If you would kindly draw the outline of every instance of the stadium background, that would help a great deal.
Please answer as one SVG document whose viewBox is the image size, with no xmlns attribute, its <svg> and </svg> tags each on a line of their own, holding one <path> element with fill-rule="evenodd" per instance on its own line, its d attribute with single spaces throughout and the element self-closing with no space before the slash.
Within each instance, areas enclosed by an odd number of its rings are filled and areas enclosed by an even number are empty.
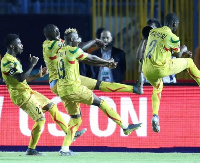
<svg viewBox="0 0 200 163">
<path fill-rule="evenodd" d="M 0 29 L 0 55 L 5 54 L 6 50 L 3 44 L 3 40 L 8 33 L 18 33 L 24 45 L 24 51 L 23 55 L 19 56 L 24 68 L 28 65 L 28 52 L 41 58 L 37 66 L 44 65 L 42 57 L 42 43 L 45 38 L 43 35 L 43 27 L 48 23 L 56 24 L 60 29 L 62 38 L 65 29 L 69 27 L 74 27 L 78 29 L 83 41 L 86 41 L 95 38 L 95 32 L 100 27 L 104 27 L 108 29 L 112 32 L 114 39 L 114 45 L 124 50 L 126 54 L 127 63 L 126 82 L 131 82 L 137 79 L 137 70 L 138 64 L 135 58 L 135 54 L 141 37 L 141 31 L 149 18 L 157 18 L 163 23 L 164 16 L 169 12 L 175 12 L 178 16 L 180 20 L 179 28 L 176 34 L 181 38 L 181 43 L 187 45 L 190 50 L 194 53 L 196 48 L 200 45 L 200 0 L 191 1 L 187 0 L 93 0 L 57 0 L 56 2 L 52 0 L 0 0 L 0 18 L 1 22 Z M 112 94 L 96 92 L 99 96 L 106 97 L 117 110 L 120 114 L 127 113 L 130 121 L 133 120 L 132 114 L 136 123 L 141 120 L 144 124 L 142 128 L 128 138 L 121 135 L 119 127 L 116 127 L 112 134 L 106 132 L 110 124 L 107 118 L 99 112 L 90 112 L 95 109 L 85 105 L 81 105 L 83 112 L 83 123 L 81 127 L 87 127 L 89 132 L 72 145 L 79 148 L 86 146 L 95 147 L 128 148 L 129 150 L 140 149 L 163 149 L 167 150 L 181 147 L 181 149 L 195 150 L 200 146 L 199 141 L 200 136 L 199 119 L 199 105 L 198 107 L 199 92 L 198 88 L 185 71 L 177 75 L 178 81 L 185 82 L 189 82 L 189 85 L 179 83 L 165 87 L 163 92 L 160 112 L 161 122 L 161 133 L 157 134 L 152 132 L 151 127 L 151 94 L 152 88 L 148 86 L 144 87 L 145 94 L 140 96 L 135 96 L 129 93 L 116 93 Z M 17 146 L 16 150 L 28 144 L 30 131 L 32 124 L 31 120 L 22 118 L 27 118 L 19 109 L 11 103 L 7 90 L 3 82 L 0 87 L 0 145 L 1 150 L 9 150 L 11 146 Z M 38 145 L 55 147 L 61 145 L 63 137 L 58 128 L 54 127 L 51 134 L 48 126 L 53 124 L 48 114 L 47 116 L 47 122 L 40 141 Z M 57 100 L 59 107 L 64 114 L 65 112 L 63 105 L 59 102 L 59 98 L 55 97 L 50 91 L 49 86 L 34 85 L 42 83 L 33 83 L 32 87 L 53 100 Z M 92 129 L 90 121 L 92 117 L 90 114 L 98 116 L 98 131 Z M 48 84 L 45 81 L 41 84 Z M 132 108 L 129 113 L 128 108 Z"/>
</svg>

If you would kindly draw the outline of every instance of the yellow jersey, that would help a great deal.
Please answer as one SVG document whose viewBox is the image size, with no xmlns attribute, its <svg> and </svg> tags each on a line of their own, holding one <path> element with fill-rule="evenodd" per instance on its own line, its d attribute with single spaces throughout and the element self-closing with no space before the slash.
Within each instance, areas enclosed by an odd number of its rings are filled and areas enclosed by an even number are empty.
<svg viewBox="0 0 200 163">
<path fill-rule="evenodd" d="M 33 92 L 32 90 L 25 80 L 22 82 L 20 82 L 12 76 L 15 74 L 23 72 L 21 63 L 17 60 L 17 58 L 7 53 L 6 53 L 2 59 L 1 62 L 1 70 L 3 79 L 4 79 L 11 97 L 12 102 L 16 105 L 20 105 L 30 97 L 30 93 Z"/>
<path fill-rule="evenodd" d="M 174 34 L 172 32 L 170 28 L 166 26 L 161 27 L 163 28 L 156 28 L 151 30 L 148 37 L 147 45 L 145 50 L 145 54 L 143 64 L 150 61 L 153 65 L 158 66 L 163 66 L 171 59 L 172 55 L 171 51 L 173 51 L 177 53 L 180 52 L 180 42 L 179 37 L 178 37 Z"/>
<path fill-rule="evenodd" d="M 53 80 L 59 79 L 58 78 L 57 73 L 57 54 L 59 50 L 63 47 L 64 41 L 60 39 L 59 41 L 55 40 L 51 41 L 49 40 L 45 40 L 43 43 L 43 57 L 46 64 L 47 69 L 48 67 L 49 77 L 49 83 Z"/>
<path fill-rule="evenodd" d="M 65 46 L 60 50 L 59 51 L 57 55 L 57 69 L 59 80 L 58 78 L 57 90 L 60 97 L 62 97 L 68 94 L 70 94 L 75 90 L 73 89 L 78 89 L 78 88 L 81 84 L 79 69 L 79 64 L 78 59 L 82 60 L 86 58 L 88 55 L 88 53 L 83 52 L 83 50 L 77 47 L 72 47 L 68 45 L 66 46 Z"/>
</svg>

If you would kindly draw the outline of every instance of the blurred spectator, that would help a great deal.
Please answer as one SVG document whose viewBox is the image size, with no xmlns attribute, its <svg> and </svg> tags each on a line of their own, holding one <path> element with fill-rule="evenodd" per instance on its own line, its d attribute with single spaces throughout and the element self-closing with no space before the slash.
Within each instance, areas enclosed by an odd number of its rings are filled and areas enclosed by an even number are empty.
<svg viewBox="0 0 200 163">
<path fill-rule="evenodd" d="M 147 21 L 147 25 L 153 28 L 158 28 L 162 27 L 161 23 L 156 19 L 150 19 Z"/>
<path fill-rule="evenodd" d="M 111 32 L 107 30 L 103 30 L 101 34 L 101 35 L 100 39 L 104 42 L 105 46 L 105 47 L 98 49 L 92 52 L 92 54 L 107 60 L 113 58 L 118 64 L 116 69 L 110 69 L 107 67 L 98 67 L 90 66 L 91 68 L 91 72 L 92 76 L 88 76 L 90 77 L 101 81 L 113 82 L 117 82 L 120 83 L 123 81 L 126 69 L 126 65 L 125 52 L 122 50 L 115 47 L 113 47 L 112 42 L 113 39 L 112 38 Z"/>
<path fill-rule="evenodd" d="M 163 83 L 176 83 L 176 79 L 175 74 L 168 76 L 163 78 Z"/>
</svg>

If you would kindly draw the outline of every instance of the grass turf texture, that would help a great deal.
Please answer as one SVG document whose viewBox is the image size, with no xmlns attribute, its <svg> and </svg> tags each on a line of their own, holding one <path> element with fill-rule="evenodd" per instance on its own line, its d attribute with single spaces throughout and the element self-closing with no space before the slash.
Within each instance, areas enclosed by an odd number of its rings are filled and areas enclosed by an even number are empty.
<svg viewBox="0 0 200 163">
<path fill-rule="evenodd" d="M 155 162 L 162 163 L 196 163 L 200 162 L 200 153 L 147 153 L 125 152 L 79 152 L 77 153 L 81 155 L 69 156 L 60 156 L 59 157 L 58 152 L 42 152 L 46 154 L 46 156 L 27 156 L 26 157 L 25 152 L 0 152 L 0 163 L 16 163 L 20 162 L 29 163 L 62 163 L 66 162 L 73 163 L 84 163 L 84 162 L 88 163 L 92 162 L 97 163 L 120 163 L 118 162 L 127 163 L 157 163 Z"/>
</svg>

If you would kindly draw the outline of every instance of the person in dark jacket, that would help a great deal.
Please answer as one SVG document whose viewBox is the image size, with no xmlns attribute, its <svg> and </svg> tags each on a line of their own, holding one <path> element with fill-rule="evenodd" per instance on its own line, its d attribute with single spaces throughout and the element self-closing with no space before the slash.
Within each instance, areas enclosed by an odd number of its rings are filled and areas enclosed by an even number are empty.
<svg viewBox="0 0 200 163">
<path fill-rule="evenodd" d="M 91 78 L 96 79 L 100 81 L 114 82 L 121 83 L 123 81 L 126 69 L 126 65 L 125 52 L 122 50 L 117 48 L 112 45 L 112 36 L 110 31 L 106 30 L 102 31 L 100 39 L 104 42 L 105 46 L 92 52 L 92 54 L 104 59 L 108 60 L 112 58 L 118 63 L 117 67 L 114 69 L 110 69 L 106 67 L 101 67 L 91 66 Z"/>
</svg>

